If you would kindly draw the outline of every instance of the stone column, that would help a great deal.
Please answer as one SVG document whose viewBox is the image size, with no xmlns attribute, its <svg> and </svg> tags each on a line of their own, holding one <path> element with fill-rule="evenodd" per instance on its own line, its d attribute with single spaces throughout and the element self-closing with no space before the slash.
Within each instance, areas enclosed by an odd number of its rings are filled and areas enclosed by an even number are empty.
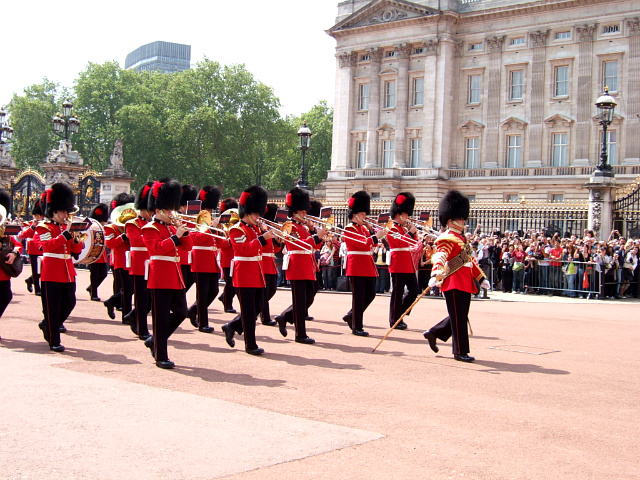
<svg viewBox="0 0 640 480">
<path fill-rule="evenodd" d="M 640 18 L 627 19 L 627 24 L 629 35 L 628 68 L 628 82 L 626 92 L 627 114 L 628 120 L 625 124 L 625 155 L 624 164 L 636 164 L 640 163 L 640 122 L 636 120 L 635 116 L 640 113 Z"/>
<path fill-rule="evenodd" d="M 343 170 L 349 168 L 350 159 L 352 158 L 350 146 L 351 144 L 351 126 L 353 119 L 353 114 L 354 102 L 358 101 L 357 92 L 354 92 L 354 70 L 357 59 L 357 53 L 353 52 L 346 52 L 337 55 L 337 73 L 336 78 L 333 134 L 332 155 L 331 170 Z"/>
<path fill-rule="evenodd" d="M 588 228 L 594 230 L 597 239 L 606 241 L 613 227 L 613 209 L 612 190 L 617 187 L 614 177 L 606 177 L 591 175 L 589 183 L 584 185 L 589 191 L 589 205 Z"/>
<path fill-rule="evenodd" d="M 543 143 L 543 128 L 545 97 L 544 95 L 545 79 L 546 43 L 548 32 L 539 30 L 530 34 L 533 46 L 533 60 L 531 70 L 531 83 L 530 114 L 529 137 L 528 141 L 529 149 L 529 158 L 527 162 L 527 166 L 532 167 L 543 166 L 545 155 L 542 149 Z"/>
<path fill-rule="evenodd" d="M 584 25 L 576 26 L 576 32 L 578 36 L 579 47 L 578 70 L 577 107 L 577 117 L 575 133 L 576 154 L 574 165 L 589 165 L 589 157 L 590 141 L 592 130 L 592 122 L 591 118 L 594 107 L 594 100 L 592 97 L 593 88 L 592 84 L 593 80 L 592 74 L 593 68 L 593 43 L 596 26 L 595 24 L 589 25 Z"/>
<path fill-rule="evenodd" d="M 369 105 L 367 131 L 367 158 L 365 168 L 374 168 L 378 167 L 378 130 L 381 104 L 380 95 L 380 79 L 379 75 L 382 55 L 381 49 L 377 48 L 366 50 L 370 58 L 371 72 L 370 70 L 369 99 Z"/>
<path fill-rule="evenodd" d="M 433 101 L 434 107 L 433 116 L 434 120 L 433 133 L 433 168 L 448 168 L 450 163 L 452 146 L 455 135 L 453 120 L 454 113 L 453 100 L 457 86 L 452 79 L 456 78 L 454 69 L 455 63 L 454 53 L 455 45 L 452 37 L 447 34 L 443 34 L 431 45 L 436 63 L 435 94 Z"/>
<path fill-rule="evenodd" d="M 434 167 L 434 159 L 436 156 L 436 142 L 437 138 L 436 133 L 435 121 L 439 106 L 437 99 L 443 95 L 440 90 L 441 84 L 438 83 L 438 70 L 437 66 L 438 58 L 438 39 L 431 39 L 422 43 L 426 50 L 424 73 L 423 128 L 422 132 L 423 146 L 423 155 L 421 166 L 429 168 Z"/>
<path fill-rule="evenodd" d="M 410 89 L 408 72 L 409 64 L 409 57 L 411 50 L 410 44 L 403 44 L 396 48 L 398 54 L 398 74 L 396 82 L 397 88 L 397 99 L 395 111 L 396 124 L 394 160 L 393 168 L 406 168 L 407 164 L 406 131 L 408 116 L 409 94 Z"/>
<path fill-rule="evenodd" d="M 498 146 L 500 141 L 499 126 L 502 101 L 502 86 L 501 82 L 502 64 L 502 50 L 505 36 L 498 36 L 488 37 L 485 42 L 489 52 L 489 66 L 487 74 L 488 84 L 487 93 L 487 125 L 485 139 L 485 146 Z M 494 168 L 500 165 L 501 161 L 497 156 L 492 158 L 487 155 L 483 166 L 486 168 Z M 498 147 L 497 151 L 501 151 Z"/>
</svg>

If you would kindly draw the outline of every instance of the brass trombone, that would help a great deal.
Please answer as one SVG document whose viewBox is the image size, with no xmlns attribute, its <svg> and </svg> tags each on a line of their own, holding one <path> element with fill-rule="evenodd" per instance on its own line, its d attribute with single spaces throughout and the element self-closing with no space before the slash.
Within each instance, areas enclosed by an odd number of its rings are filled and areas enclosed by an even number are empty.
<svg viewBox="0 0 640 480">
<path fill-rule="evenodd" d="M 183 224 L 193 224 L 194 226 L 183 225 L 190 232 L 206 234 L 218 239 L 227 240 L 228 238 L 226 231 L 215 227 L 211 227 L 212 219 L 210 212 L 207 210 L 203 210 L 197 215 L 188 215 L 177 212 L 173 212 L 168 217 L 174 222 L 174 226 L 179 226 L 178 223 Z M 221 234 L 213 233 L 215 232 L 220 232 Z"/>
<path fill-rule="evenodd" d="M 325 219 L 309 215 L 305 217 L 296 214 L 297 219 L 302 222 L 306 221 L 310 221 L 314 226 L 326 229 L 330 233 L 334 231 L 338 232 L 344 236 L 347 231 L 345 228 L 337 227 L 334 223 L 334 216 L 332 215 Z M 368 243 L 367 242 L 367 236 L 354 232 L 347 232 L 354 240 L 364 244 Z"/>
<path fill-rule="evenodd" d="M 377 231 L 381 229 L 385 231 L 385 234 L 390 236 L 398 240 L 402 241 L 406 243 L 411 247 L 416 247 L 422 243 L 420 240 L 405 237 L 395 232 L 391 232 L 391 228 L 393 227 L 393 221 L 391 218 L 383 225 L 378 224 L 377 222 L 369 217 L 365 217 L 365 221 L 370 225 Z"/>
<path fill-rule="evenodd" d="M 292 235 L 291 236 L 292 224 L 290 220 L 282 224 L 283 225 L 261 217 L 257 221 L 267 229 L 271 231 L 274 235 L 277 238 L 281 241 L 288 241 L 293 244 L 298 248 L 305 251 L 310 254 L 314 251 L 308 244 L 300 241 Z"/>
</svg>

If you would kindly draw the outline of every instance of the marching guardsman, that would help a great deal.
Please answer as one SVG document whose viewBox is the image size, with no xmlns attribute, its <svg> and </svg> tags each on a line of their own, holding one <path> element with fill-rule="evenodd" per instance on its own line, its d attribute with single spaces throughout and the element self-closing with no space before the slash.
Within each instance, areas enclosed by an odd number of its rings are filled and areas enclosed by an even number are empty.
<svg viewBox="0 0 640 480">
<path fill-rule="evenodd" d="M 208 308 L 216 297 L 219 289 L 220 270 L 218 266 L 217 257 L 220 246 L 229 244 L 228 239 L 223 239 L 224 232 L 217 230 L 212 232 L 205 230 L 190 233 L 193 243 L 191 254 L 191 271 L 195 277 L 196 289 L 196 301 L 189 309 L 187 314 L 193 326 L 203 333 L 212 333 L 215 329 L 209 325 Z M 201 202 L 202 211 L 211 213 L 217 208 L 221 194 L 218 188 L 214 186 L 205 186 L 199 191 L 198 198 Z M 217 228 L 218 218 L 211 222 L 210 227 Z"/>
<path fill-rule="evenodd" d="M 417 230 L 415 225 L 411 224 L 408 220 L 413 214 L 415 198 L 410 192 L 402 192 L 396 196 L 391 206 L 390 215 L 393 225 L 388 232 L 386 238 L 390 248 L 391 256 L 389 268 L 392 284 L 392 291 L 390 299 L 389 322 L 392 327 L 398 318 L 405 312 L 417 297 L 419 290 L 416 273 L 412 257 L 412 248 L 417 242 L 416 236 Z M 408 325 L 402 320 L 395 329 L 406 330 Z M 407 290 L 405 295 L 405 286 Z"/>
<path fill-rule="evenodd" d="M 370 195 L 364 191 L 358 191 L 352 195 L 348 201 L 348 208 L 347 216 L 352 222 L 345 227 L 343 238 L 346 244 L 347 254 L 346 275 L 350 278 L 352 289 L 352 309 L 342 318 L 351 328 L 353 334 L 359 336 L 366 336 L 370 335 L 363 328 L 363 313 L 376 296 L 376 291 L 375 287 L 377 272 L 372 253 L 374 247 L 385 232 L 381 228 L 372 238 L 365 224 L 366 216 L 370 214 Z"/>
<path fill-rule="evenodd" d="M 15 235 L 7 235 L 2 238 L 2 251 L 11 249 L 6 255 L 4 262 L 9 265 L 13 264 L 16 259 L 20 257 L 22 250 L 22 244 L 16 239 Z M 12 300 L 11 277 L 2 269 L 0 269 L 0 316 L 1 318 L 6 308 Z M 5 210 L 5 216 L 10 212 L 11 202 L 10 195 L 5 190 L 0 188 L 0 204 Z M 0 221 L 6 221 L 6 218 L 2 218 Z"/>
<path fill-rule="evenodd" d="M 231 263 L 234 255 L 233 248 L 229 241 L 227 244 L 223 244 L 220 249 L 220 253 L 219 257 L 220 261 L 220 268 L 222 269 L 225 285 L 222 293 L 218 299 L 222 302 L 226 313 L 238 313 L 233 307 L 233 298 L 235 295 L 235 291 L 231 274 Z M 220 215 L 230 210 L 238 208 L 238 202 L 233 198 L 229 197 L 220 202 Z"/>
<path fill-rule="evenodd" d="M 286 203 L 292 222 L 290 236 L 294 238 L 296 243 L 289 240 L 285 241 L 289 262 L 286 271 L 286 277 L 291 284 L 293 307 L 286 310 L 276 317 L 280 333 L 287 337 L 286 322 L 295 324 L 296 343 L 312 344 L 316 341 L 306 335 L 306 317 L 315 295 L 316 288 L 315 284 L 318 267 L 315 258 L 315 249 L 322 243 L 322 239 L 328 232 L 322 228 L 316 230 L 316 234 L 312 237 L 307 226 L 306 215 L 310 208 L 309 193 L 305 190 L 295 186 L 288 194 L 286 198 Z"/>
<path fill-rule="evenodd" d="M 23 229 L 19 234 L 19 238 L 27 240 L 26 254 L 28 254 L 32 273 L 30 277 L 25 280 L 29 292 L 35 291 L 35 295 L 40 295 L 40 274 L 38 270 L 39 260 L 42 255 L 42 251 L 39 242 L 39 238 L 35 233 L 37 224 L 44 219 L 44 212 L 42 208 L 43 200 L 39 199 L 35 203 L 31 212 L 33 219 L 28 226 Z"/>
<path fill-rule="evenodd" d="M 155 182 L 149 194 L 148 202 L 148 210 L 154 213 L 153 221 L 143 227 L 143 240 L 149 252 L 148 288 L 151 292 L 152 302 L 153 336 L 145 340 L 145 345 L 150 349 L 158 367 L 166 369 L 174 368 L 174 363 L 169 360 L 167 344 L 169 338 L 187 316 L 187 304 L 185 287 L 180 266 L 180 250 L 191 251 L 192 243 L 188 230 L 183 224 L 171 219 L 172 212 L 179 208 L 181 193 L 180 182 L 168 179 Z"/>
<path fill-rule="evenodd" d="M 100 302 L 101 300 L 98 295 L 98 288 L 105 279 L 107 278 L 109 265 L 108 264 L 107 252 L 105 248 L 100 257 L 95 261 L 89 265 L 90 275 L 90 284 L 87 290 L 89 291 L 92 301 Z M 93 208 L 89 214 L 89 217 L 99 222 L 104 227 L 108 221 L 108 206 L 103 203 L 99 203 Z"/>
<path fill-rule="evenodd" d="M 134 296 L 134 308 L 127 316 L 127 320 L 133 332 L 141 340 L 145 340 L 151 336 L 148 327 L 147 316 L 151 309 L 150 294 L 147 287 L 147 282 L 145 274 L 146 264 L 149 258 L 148 250 L 142 237 L 143 227 L 151 221 L 153 214 L 148 208 L 148 197 L 154 182 L 150 181 L 140 187 L 135 197 L 134 207 L 138 214 L 137 218 L 129 220 L 125 225 L 125 231 L 129 240 L 130 246 L 128 262 L 129 274 L 132 280 Z"/>
<path fill-rule="evenodd" d="M 471 295 L 479 292 L 475 281 L 482 282 L 482 288 L 490 289 L 489 283 L 472 254 L 472 249 L 464 234 L 465 225 L 469 215 L 470 207 L 468 198 L 456 189 L 446 192 L 439 205 L 439 222 L 447 230 L 437 238 L 435 245 L 436 252 L 432 257 L 433 267 L 429 286 L 439 286 L 444 295 L 449 316 L 423 334 L 434 352 L 438 351 L 436 340 L 446 341 L 451 337 L 454 358 L 459 361 L 473 362 L 475 357 L 469 356 L 470 349 L 467 326 Z"/>
<path fill-rule="evenodd" d="M 261 312 L 265 285 L 264 275 L 262 269 L 262 249 L 273 236 L 273 231 L 262 232 L 258 226 L 259 218 L 263 216 L 266 208 L 267 200 L 267 193 L 265 189 L 259 186 L 251 186 L 242 193 L 239 202 L 239 212 L 240 221 L 229 230 L 229 239 L 234 251 L 232 280 L 239 299 L 241 309 L 240 318 L 222 326 L 227 342 L 232 348 L 235 344 L 234 333 L 244 334 L 245 351 L 252 355 L 260 355 L 265 351 L 257 346 L 255 335 L 255 330 L 257 315 Z"/>
<path fill-rule="evenodd" d="M 189 252 L 182 250 L 180 252 L 181 257 L 180 264 L 185 285 L 185 293 L 191 288 L 195 281 L 195 277 L 192 273 L 191 266 L 189 262 Z M 197 199 L 198 191 L 195 186 L 188 184 L 184 184 L 182 187 L 182 192 L 180 200 L 180 204 L 179 213 L 186 214 L 187 205 L 189 201 L 193 201 Z"/>
<path fill-rule="evenodd" d="M 265 279 L 265 285 L 264 299 L 261 313 L 260 311 L 261 323 L 265 325 L 273 326 L 277 324 L 270 316 L 269 301 L 275 294 L 277 290 L 277 270 L 275 262 L 275 253 L 280 251 L 282 247 L 280 243 L 274 238 L 270 238 L 262 249 L 262 266 Z M 278 208 L 277 204 L 273 203 L 268 203 L 266 207 L 264 218 L 272 222 L 276 222 L 276 215 Z"/>
<path fill-rule="evenodd" d="M 74 195 L 70 186 L 65 183 L 54 183 L 46 192 L 45 215 L 48 219 L 39 223 L 36 229 L 43 251 L 43 255 L 41 267 L 41 297 L 45 319 L 39 325 L 45 339 L 49 344 L 51 351 L 62 352 L 65 348 L 60 343 L 60 331 L 63 327 L 63 323 L 74 309 L 76 302 L 76 273 L 71 254 L 81 254 L 84 245 L 75 235 L 67 230 L 71 220 L 69 215 L 74 209 Z"/>
</svg>

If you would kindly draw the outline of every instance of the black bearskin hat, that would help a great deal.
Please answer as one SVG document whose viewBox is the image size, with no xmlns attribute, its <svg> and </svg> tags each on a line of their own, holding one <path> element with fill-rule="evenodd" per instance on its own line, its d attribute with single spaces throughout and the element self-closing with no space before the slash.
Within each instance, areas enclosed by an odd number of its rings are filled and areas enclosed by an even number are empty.
<svg viewBox="0 0 640 480">
<path fill-rule="evenodd" d="M 241 195 L 239 200 L 238 215 L 242 219 L 246 214 L 257 213 L 262 217 L 264 215 L 268 199 L 268 195 L 265 189 L 260 186 L 253 186 L 246 189 Z"/>
<path fill-rule="evenodd" d="M 180 183 L 178 181 L 171 179 L 162 179 L 154 183 L 148 199 L 148 210 L 154 212 L 157 210 L 178 210 L 180 206 L 180 199 L 182 195 L 182 191 Z"/>
<path fill-rule="evenodd" d="M 198 191 L 194 185 L 188 184 L 184 184 L 181 189 L 182 193 L 180 200 L 180 206 L 186 206 L 188 201 L 193 201 L 197 199 Z"/>
<path fill-rule="evenodd" d="M 42 208 L 42 204 L 41 200 L 37 200 L 34 205 L 31 212 L 31 215 L 44 215 L 44 212 Z"/>
<path fill-rule="evenodd" d="M 202 209 L 209 209 L 214 210 L 218 207 L 218 203 L 220 199 L 221 193 L 217 187 L 213 186 L 203 186 L 199 193 L 198 198 L 202 203 L 201 206 Z"/>
<path fill-rule="evenodd" d="M 224 213 L 227 210 L 232 209 L 236 209 L 238 208 L 238 204 L 236 200 L 236 199 L 229 197 L 220 202 L 220 213 Z"/>
<path fill-rule="evenodd" d="M 457 190 L 450 190 L 444 195 L 439 204 L 438 214 L 441 227 L 446 228 L 448 220 L 453 220 L 461 218 L 467 220 L 469 215 L 470 207 L 469 199 L 464 194 Z"/>
<path fill-rule="evenodd" d="M 152 188 L 154 183 L 153 181 L 149 181 L 140 187 L 140 188 L 137 192 L 134 204 L 134 208 L 138 210 L 138 211 L 143 210 L 147 210 L 148 204 L 148 200 L 149 194 Z"/>
<path fill-rule="evenodd" d="M 264 215 L 262 216 L 267 220 L 271 220 L 269 221 L 275 222 L 276 216 L 278 209 L 278 205 L 274 203 L 268 203 L 266 206 L 266 211 Z"/>
<path fill-rule="evenodd" d="M 361 212 L 365 212 L 366 215 L 370 215 L 370 198 L 369 194 L 365 191 L 358 191 L 353 194 L 348 201 L 348 208 L 347 216 L 350 220 L 354 214 Z"/>
<path fill-rule="evenodd" d="M 133 203 L 135 199 L 133 195 L 128 193 L 122 192 L 115 196 L 110 203 L 109 216 L 113 210 L 118 207 L 126 204 Z"/>
<path fill-rule="evenodd" d="M 320 217 L 321 207 L 322 209 L 322 204 L 320 201 L 316 200 L 311 200 L 310 203 L 310 207 L 308 211 L 308 215 L 316 217 Z"/>
<path fill-rule="evenodd" d="M 288 209 L 289 216 L 292 217 L 295 212 L 300 211 L 310 211 L 309 191 L 297 187 L 292 188 L 286 196 L 286 205 Z"/>
<path fill-rule="evenodd" d="M 54 212 L 59 211 L 63 211 L 72 212 L 74 209 L 74 193 L 70 186 L 65 183 L 59 182 L 53 184 L 50 189 L 47 190 L 46 195 L 46 202 L 45 215 L 49 218 L 53 217 Z"/>
<path fill-rule="evenodd" d="M 414 195 L 408 192 L 400 192 L 395 198 L 391 206 L 390 212 L 390 216 L 393 220 L 398 214 L 405 213 L 412 217 L 415 204 L 415 199 Z"/>
<path fill-rule="evenodd" d="M 1 188 L 0 189 L 0 205 L 2 205 L 6 210 L 8 215 L 11 211 L 11 198 L 9 193 L 5 190 Z"/>
<path fill-rule="evenodd" d="M 89 218 L 95 219 L 99 222 L 106 222 L 109 220 L 108 211 L 108 206 L 103 203 L 99 203 L 93 207 L 89 214 Z"/>
</svg>

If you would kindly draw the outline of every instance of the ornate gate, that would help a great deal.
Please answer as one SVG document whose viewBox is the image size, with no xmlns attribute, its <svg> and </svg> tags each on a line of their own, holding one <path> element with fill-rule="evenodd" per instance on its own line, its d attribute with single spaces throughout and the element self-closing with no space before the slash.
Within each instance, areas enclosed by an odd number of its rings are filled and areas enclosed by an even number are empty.
<svg viewBox="0 0 640 480">
<path fill-rule="evenodd" d="M 99 202 L 101 185 L 100 178 L 100 174 L 94 171 L 89 171 L 79 176 L 77 199 L 79 210 L 79 214 L 87 216 L 91 209 Z"/>
<path fill-rule="evenodd" d="M 619 199 L 613 202 L 613 217 L 614 229 L 618 230 L 624 238 L 640 238 L 640 186 L 637 179 L 623 191 Z"/>
<path fill-rule="evenodd" d="M 40 198 L 45 186 L 45 179 L 36 171 L 31 169 L 27 169 L 20 174 L 15 181 L 11 182 L 11 189 L 12 207 L 13 215 L 20 217 L 24 220 L 28 220 L 32 219 L 31 212 L 36 201 Z"/>
</svg>

